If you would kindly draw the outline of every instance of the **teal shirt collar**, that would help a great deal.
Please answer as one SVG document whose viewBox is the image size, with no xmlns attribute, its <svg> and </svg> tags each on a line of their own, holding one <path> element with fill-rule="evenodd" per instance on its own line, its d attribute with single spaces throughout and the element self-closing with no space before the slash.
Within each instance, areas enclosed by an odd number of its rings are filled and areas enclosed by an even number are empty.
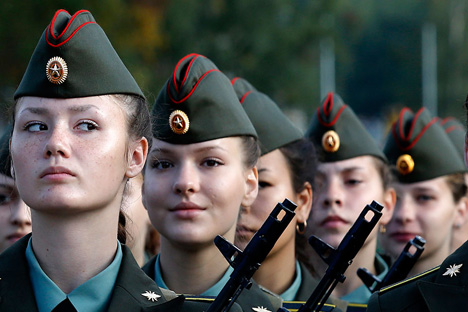
<svg viewBox="0 0 468 312">
<path fill-rule="evenodd" d="M 296 276 L 293 282 L 289 288 L 279 296 L 285 301 L 294 301 L 301 285 L 302 283 L 302 273 L 301 268 L 298 261 L 296 261 Z"/>
<path fill-rule="evenodd" d="M 217 296 L 224 286 L 228 281 L 233 271 L 233 269 L 230 265 L 226 272 L 220 280 L 215 284 L 207 290 L 203 292 L 200 296 Z M 168 289 L 168 288 L 163 279 L 160 264 L 160 258 L 159 253 L 156 257 L 155 266 L 155 281 L 158 286 L 162 288 Z M 194 294 L 197 295 L 199 294 Z"/>
<path fill-rule="evenodd" d="M 118 275 L 122 259 L 122 252 L 120 243 L 118 243 L 117 251 L 113 262 L 105 269 L 92 278 L 76 288 L 67 295 L 69 299 L 77 311 L 91 311 L 102 312 L 106 311 L 110 301 L 115 283 Z M 34 253 L 30 238 L 28 244 L 26 251 L 26 256 L 29 268 L 29 273 L 32 284 L 35 297 L 39 312 L 49 312 L 57 305 L 67 297 L 67 296 L 44 272 L 40 266 Z"/>
<path fill-rule="evenodd" d="M 348 302 L 352 303 L 367 304 L 372 294 L 366 286 L 364 284 L 352 292 L 340 298 L 342 300 L 348 301 Z M 382 257 L 378 254 L 376 254 L 375 259 L 375 267 L 381 272 L 377 276 L 381 281 L 388 272 L 389 268 L 387 264 Z"/>
</svg>

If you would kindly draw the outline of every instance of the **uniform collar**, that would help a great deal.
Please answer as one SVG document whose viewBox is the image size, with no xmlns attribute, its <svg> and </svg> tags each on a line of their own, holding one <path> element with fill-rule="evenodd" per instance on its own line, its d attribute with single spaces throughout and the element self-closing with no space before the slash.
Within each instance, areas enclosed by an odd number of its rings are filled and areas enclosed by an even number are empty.
<svg viewBox="0 0 468 312">
<path fill-rule="evenodd" d="M 286 301 L 293 301 L 296 297 L 298 291 L 302 283 L 302 271 L 298 261 L 296 261 L 296 276 L 293 282 L 289 288 L 279 296 Z"/>
<path fill-rule="evenodd" d="M 122 259 L 122 252 L 120 243 L 118 243 L 116 254 L 113 261 L 108 267 L 92 278 L 76 288 L 72 292 L 67 295 L 69 299 L 78 311 L 106 311 L 111 298 L 114 285 L 118 275 Z M 26 257 L 29 269 L 29 273 L 33 288 L 39 312 L 46 311 L 50 311 L 58 304 L 66 298 L 67 296 L 43 271 L 35 256 L 30 238 L 26 250 Z"/>
</svg>

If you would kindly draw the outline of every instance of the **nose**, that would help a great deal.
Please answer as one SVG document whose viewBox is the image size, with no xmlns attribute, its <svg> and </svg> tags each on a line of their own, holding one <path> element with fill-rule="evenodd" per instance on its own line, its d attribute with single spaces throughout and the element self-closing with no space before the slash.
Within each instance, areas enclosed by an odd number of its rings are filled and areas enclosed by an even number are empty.
<svg viewBox="0 0 468 312">
<path fill-rule="evenodd" d="M 403 224 L 413 221 L 415 219 L 416 213 L 415 208 L 408 199 L 404 198 L 397 198 L 396 206 L 395 206 L 394 210 L 393 217 L 398 223 Z"/>
<path fill-rule="evenodd" d="M 51 127 L 50 131 L 50 135 L 47 140 L 44 150 L 44 157 L 49 158 L 54 156 L 69 157 L 70 155 L 70 150 L 68 142 L 68 136 L 67 132 L 63 126 L 57 125 Z"/>
<path fill-rule="evenodd" d="M 19 227 L 30 227 L 31 225 L 31 219 L 30 210 L 28 206 L 20 199 L 19 198 L 17 202 L 11 209 L 11 216 L 10 220 L 11 224 L 15 225 Z"/>
<path fill-rule="evenodd" d="M 173 189 L 176 194 L 186 195 L 194 193 L 198 191 L 200 186 L 198 172 L 194 164 L 190 164 L 184 163 L 179 166 L 177 173 L 176 178 L 174 182 Z"/>
<path fill-rule="evenodd" d="M 344 203 L 343 192 L 338 181 L 333 180 L 329 180 L 323 187 L 319 195 L 318 196 L 324 208 L 338 207 L 342 207 Z"/>
</svg>

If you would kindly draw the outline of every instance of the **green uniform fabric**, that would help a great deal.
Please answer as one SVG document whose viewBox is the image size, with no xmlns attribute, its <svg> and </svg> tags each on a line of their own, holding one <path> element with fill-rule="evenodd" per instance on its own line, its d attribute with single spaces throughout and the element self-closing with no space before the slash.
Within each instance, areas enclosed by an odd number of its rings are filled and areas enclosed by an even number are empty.
<svg viewBox="0 0 468 312">
<path fill-rule="evenodd" d="M 241 307 L 243 311 L 252 311 L 252 308 L 263 306 L 271 311 L 277 311 L 282 305 L 282 300 L 276 295 L 263 288 L 254 282 L 253 282 L 250 289 L 244 289 L 236 301 L 237 304 Z M 150 278 L 155 279 L 156 272 L 155 268 L 157 257 L 156 255 L 147 263 L 141 268 Z M 198 301 L 213 300 L 215 297 L 198 296 L 194 296 L 189 294 L 185 294 L 193 301 Z"/>
<path fill-rule="evenodd" d="M 447 117 L 440 121 L 441 126 L 442 126 L 449 138 L 450 138 L 462 160 L 464 160 L 465 155 L 465 144 L 466 130 L 464 126 L 461 122 L 456 119 L 452 117 Z"/>
<path fill-rule="evenodd" d="M 266 95 L 258 91 L 248 82 L 244 79 L 240 78 L 234 78 L 231 82 L 242 105 L 254 127 L 258 135 L 262 156 L 276 149 L 303 138 L 303 133 L 288 119 L 273 100 Z"/>
<path fill-rule="evenodd" d="M 305 136 L 314 142 L 317 152 L 318 157 L 321 162 L 334 162 L 338 161 L 366 155 L 374 156 L 386 161 L 386 158 L 380 148 L 350 107 L 344 103 L 340 96 L 334 93 L 329 93 L 322 103 L 317 109 L 313 116 Z M 329 132 L 333 132 L 334 136 L 329 136 Z"/>
<path fill-rule="evenodd" d="M 385 143 L 384 152 L 388 159 L 390 164 L 396 168 L 395 173 L 399 182 L 404 183 L 412 183 L 424 181 L 455 173 L 460 173 L 465 171 L 465 165 L 463 161 L 460 157 L 454 145 L 439 123 L 437 118 L 432 117 L 428 110 L 421 108 L 418 112 L 414 113 L 408 108 L 403 108 L 400 113 L 398 120 L 394 123 Z M 413 165 L 411 170 L 407 169 L 408 159 L 402 168 L 400 159 L 409 156 Z"/>
<path fill-rule="evenodd" d="M 14 96 L 15 100 L 23 96 L 34 96 L 50 98 L 70 98 L 110 94 L 132 94 L 143 97 L 143 93 L 119 57 L 102 29 L 97 23 L 89 11 L 83 10 L 76 12 L 72 17 L 66 10 L 58 10 L 54 16 L 50 24 L 41 36 L 21 82 Z M 55 57 L 60 57 L 65 62 L 67 70 L 55 62 L 58 67 L 46 68 L 49 61 Z M 60 75 L 66 79 L 61 83 L 52 83 L 47 76 L 48 71 L 53 75 Z M 62 76 L 65 71 L 69 71 L 67 75 Z"/>
<path fill-rule="evenodd" d="M 189 54 L 180 60 L 171 76 L 167 81 L 160 92 L 152 110 L 153 124 L 153 137 L 174 144 L 188 144 L 200 142 L 226 137 L 247 135 L 257 137 L 256 132 L 245 112 L 241 106 L 229 79 L 217 68 L 215 64 L 205 57 L 198 54 Z"/>
<path fill-rule="evenodd" d="M 380 311 L 385 312 L 390 311 L 394 312 L 401 311 L 415 312 L 424 311 L 468 311 L 468 272 L 467 268 L 468 250 L 468 245 L 466 242 L 457 250 L 446 258 L 440 266 L 432 269 L 403 281 L 382 289 L 382 290 L 373 294 L 369 302 L 368 311 L 373 312 Z M 452 268 L 461 264 L 458 270 Z"/>
<path fill-rule="evenodd" d="M 155 312 L 160 311 L 205 311 L 210 304 L 187 301 L 183 296 L 176 296 L 173 292 L 163 291 L 149 278 L 142 271 L 134 259 L 130 251 L 126 246 L 122 246 L 122 261 L 115 285 L 112 294 L 108 311 L 121 311 L 132 312 L 151 311 Z M 31 234 L 28 234 L 2 253 L 0 256 L 0 311 L 10 312 L 36 312 L 38 311 L 31 281 L 29 277 L 29 271 L 25 253 Z M 151 291 L 160 296 L 157 301 L 151 301 L 142 295 L 147 291 Z M 237 306 L 234 311 L 241 311 Z"/>
<path fill-rule="evenodd" d="M 11 177 L 11 163 L 9 146 L 9 142 L 11 135 L 12 128 L 10 124 L 9 126 L 8 125 L 4 130 L 4 132 L 0 139 L 0 173 L 5 175 L 9 177 Z"/>
</svg>

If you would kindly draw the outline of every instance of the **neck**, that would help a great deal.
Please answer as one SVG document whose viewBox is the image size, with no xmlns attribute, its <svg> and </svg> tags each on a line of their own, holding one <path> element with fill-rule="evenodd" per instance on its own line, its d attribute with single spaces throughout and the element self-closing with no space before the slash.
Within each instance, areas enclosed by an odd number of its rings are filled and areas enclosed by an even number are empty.
<svg viewBox="0 0 468 312">
<path fill-rule="evenodd" d="M 140 267 L 142 267 L 145 263 L 145 251 L 146 243 L 147 229 L 145 226 L 145 230 L 141 229 L 140 230 L 137 236 L 132 238 L 132 240 L 131 244 L 128 244 L 132 254 Z"/>
<path fill-rule="evenodd" d="M 74 289 L 102 271 L 113 261 L 117 246 L 117 235 L 118 209 L 104 209 L 70 215 L 54 215 L 32 210 L 33 225 L 32 246 L 36 257 L 42 269 L 55 284 L 65 293 L 69 293 Z"/>
<path fill-rule="evenodd" d="M 376 275 L 376 271 L 374 262 L 376 251 L 376 238 L 366 241 L 366 242 L 357 254 L 352 263 L 347 269 L 345 273 L 346 279 L 344 283 L 338 283 L 333 292 L 332 295 L 338 298 L 342 297 L 352 292 L 364 284 L 363 283 L 356 273 L 359 268 L 367 268 L 372 274 Z M 328 265 L 315 253 L 311 261 L 316 272 L 326 272 Z M 314 277 L 321 279 L 324 274 L 318 274 Z"/>
<path fill-rule="evenodd" d="M 296 273 L 296 263 L 294 242 L 292 242 L 284 248 L 275 253 L 270 253 L 266 259 L 262 263 L 260 267 L 254 275 L 253 278 L 258 284 L 277 294 L 281 294 L 289 288 L 294 281 Z"/>
<path fill-rule="evenodd" d="M 408 277 L 421 273 L 439 265 L 444 261 L 446 257 L 448 257 L 450 253 L 450 249 L 448 243 L 447 245 L 440 248 L 435 252 L 430 254 L 424 254 L 424 251 L 421 256 L 411 270 L 408 275 Z"/>
<path fill-rule="evenodd" d="M 217 247 L 212 243 L 203 246 L 197 249 L 190 250 L 179 245 L 174 244 L 161 236 L 161 243 L 160 262 L 162 274 L 164 281 L 169 288 L 177 293 L 200 295 L 219 281 L 225 273 L 229 266 L 229 264 Z M 231 237 L 225 236 L 228 240 L 232 242 L 234 238 L 234 233 Z"/>
</svg>

